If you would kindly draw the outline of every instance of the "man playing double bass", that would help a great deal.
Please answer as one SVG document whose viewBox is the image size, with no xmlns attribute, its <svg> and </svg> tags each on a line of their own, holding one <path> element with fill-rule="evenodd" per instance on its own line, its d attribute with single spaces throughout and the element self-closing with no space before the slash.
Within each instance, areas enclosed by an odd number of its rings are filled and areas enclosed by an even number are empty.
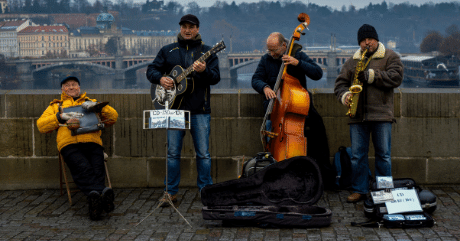
<svg viewBox="0 0 460 241">
<path fill-rule="evenodd" d="M 265 99 L 263 103 L 265 112 L 271 99 L 276 98 L 276 94 L 273 90 L 282 64 L 288 65 L 286 73 L 296 78 L 307 91 L 307 77 L 313 80 L 318 80 L 322 78 L 323 72 L 319 66 L 301 50 L 303 47 L 295 42 L 292 48 L 292 56 L 287 55 L 288 42 L 284 36 L 278 32 L 272 32 L 267 39 L 267 54 L 263 55 L 252 78 L 252 87 L 259 93 L 264 95 Z M 315 158 L 319 163 L 322 171 L 330 168 L 329 157 L 329 151 L 325 129 L 323 122 L 321 117 L 314 107 L 312 99 L 308 115 L 305 122 L 305 131 L 304 135 L 308 138 L 310 137 L 316 141 L 307 141 L 307 150 L 308 156 Z M 267 121 L 267 129 L 272 125 Z M 327 185 L 330 183 L 324 183 Z"/>
</svg>

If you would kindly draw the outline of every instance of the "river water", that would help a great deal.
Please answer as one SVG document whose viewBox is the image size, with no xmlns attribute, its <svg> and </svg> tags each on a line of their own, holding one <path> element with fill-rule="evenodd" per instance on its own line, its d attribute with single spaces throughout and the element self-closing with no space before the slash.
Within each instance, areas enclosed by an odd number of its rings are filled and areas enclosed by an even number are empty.
<svg viewBox="0 0 460 241">
<path fill-rule="evenodd" d="M 123 80 L 118 80 L 114 74 L 94 75 L 84 75 L 76 76 L 80 79 L 81 85 L 81 89 L 84 91 L 91 89 L 105 89 L 103 90 L 112 89 L 150 89 L 150 83 L 146 78 L 145 73 L 146 69 L 139 69 L 136 74 L 136 78 Z M 23 82 L 7 87 L 3 86 L 3 89 L 60 89 L 60 80 L 64 77 L 51 77 L 47 76 L 33 81 Z M 252 75 L 255 70 L 256 64 L 253 64 L 253 66 L 249 66 L 241 71 L 239 71 L 237 80 L 233 83 L 225 83 L 222 81 L 218 84 L 212 87 L 212 89 L 252 89 L 251 82 Z M 334 88 L 334 81 L 327 81 L 327 73 L 324 73 L 323 78 L 317 81 L 307 79 L 307 88 L 311 89 L 318 88 Z M 404 81 L 401 86 L 403 88 L 458 88 L 458 86 L 424 86 L 423 84 Z"/>
</svg>

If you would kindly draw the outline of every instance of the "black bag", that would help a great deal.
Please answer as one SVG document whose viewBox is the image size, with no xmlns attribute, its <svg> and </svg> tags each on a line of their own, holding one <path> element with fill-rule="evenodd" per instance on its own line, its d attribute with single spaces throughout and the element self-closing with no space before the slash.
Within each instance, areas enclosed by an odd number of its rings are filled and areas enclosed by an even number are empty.
<svg viewBox="0 0 460 241">
<path fill-rule="evenodd" d="M 437 206 L 436 197 L 433 193 L 428 190 L 424 190 L 419 187 L 413 179 L 409 178 L 399 178 L 393 180 L 394 188 L 415 189 L 418 195 L 423 211 L 430 214 L 436 210 Z M 372 219 L 376 218 L 380 219 L 386 214 L 388 214 L 385 204 L 374 204 L 372 197 L 370 197 L 364 201 L 364 210 L 365 216 Z M 371 191 L 378 191 L 384 189 L 378 189 L 376 182 L 373 182 L 371 186 Z"/>
<path fill-rule="evenodd" d="M 242 172 L 242 173 L 241 177 L 244 178 L 254 174 L 267 166 L 277 162 L 276 161 L 270 152 L 260 152 L 253 158 L 243 163 Z"/>
<path fill-rule="evenodd" d="M 351 147 L 347 147 L 341 146 L 334 156 L 333 166 L 335 170 L 336 176 L 335 183 L 335 187 L 338 189 L 347 189 L 351 187 L 352 183 L 352 179 L 353 175 L 352 175 L 351 152 Z"/>
<path fill-rule="evenodd" d="M 295 157 L 269 165 L 246 178 L 241 178 L 206 186 L 201 191 L 201 199 L 204 206 L 202 210 L 203 220 L 224 220 L 223 224 L 232 224 L 249 226 L 270 227 L 322 227 L 330 225 L 332 214 L 331 210 L 323 207 L 313 206 L 322 196 L 323 188 L 322 176 L 316 161 L 309 157 Z"/>
</svg>

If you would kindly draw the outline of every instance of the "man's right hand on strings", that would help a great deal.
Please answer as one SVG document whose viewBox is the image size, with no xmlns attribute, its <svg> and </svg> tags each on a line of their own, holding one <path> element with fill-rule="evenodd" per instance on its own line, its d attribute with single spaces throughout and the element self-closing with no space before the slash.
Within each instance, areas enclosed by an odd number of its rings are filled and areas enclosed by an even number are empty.
<svg viewBox="0 0 460 241">
<path fill-rule="evenodd" d="M 269 100 L 267 99 L 272 99 L 276 97 L 276 93 L 268 86 L 267 86 L 263 89 L 266 99 Z"/>
<path fill-rule="evenodd" d="M 161 86 L 166 89 L 168 90 L 173 88 L 174 86 L 174 80 L 168 77 L 161 77 L 160 82 Z"/>
</svg>

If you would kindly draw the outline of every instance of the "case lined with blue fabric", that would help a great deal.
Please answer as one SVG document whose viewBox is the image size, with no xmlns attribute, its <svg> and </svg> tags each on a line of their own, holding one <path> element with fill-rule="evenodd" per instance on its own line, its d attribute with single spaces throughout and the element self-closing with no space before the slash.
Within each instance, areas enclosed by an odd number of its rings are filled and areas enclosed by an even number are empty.
<svg viewBox="0 0 460 241">
<path fill-rule="evenodd" d="M 330 226 L 332 214 L 330 209 L 314 206 L 323 195 L 323 184 L 319 168 L 315 160 L 309 157 L 295 157 L 270 165 L 250 176 L 211 185 L 204 187 L 201 192 L 201 199 L 203 204 L 202 213 L 204 220 L 224 220 L 226 224 L 241 226 L 278 227 L 321 227 Z"/>
</svg>

